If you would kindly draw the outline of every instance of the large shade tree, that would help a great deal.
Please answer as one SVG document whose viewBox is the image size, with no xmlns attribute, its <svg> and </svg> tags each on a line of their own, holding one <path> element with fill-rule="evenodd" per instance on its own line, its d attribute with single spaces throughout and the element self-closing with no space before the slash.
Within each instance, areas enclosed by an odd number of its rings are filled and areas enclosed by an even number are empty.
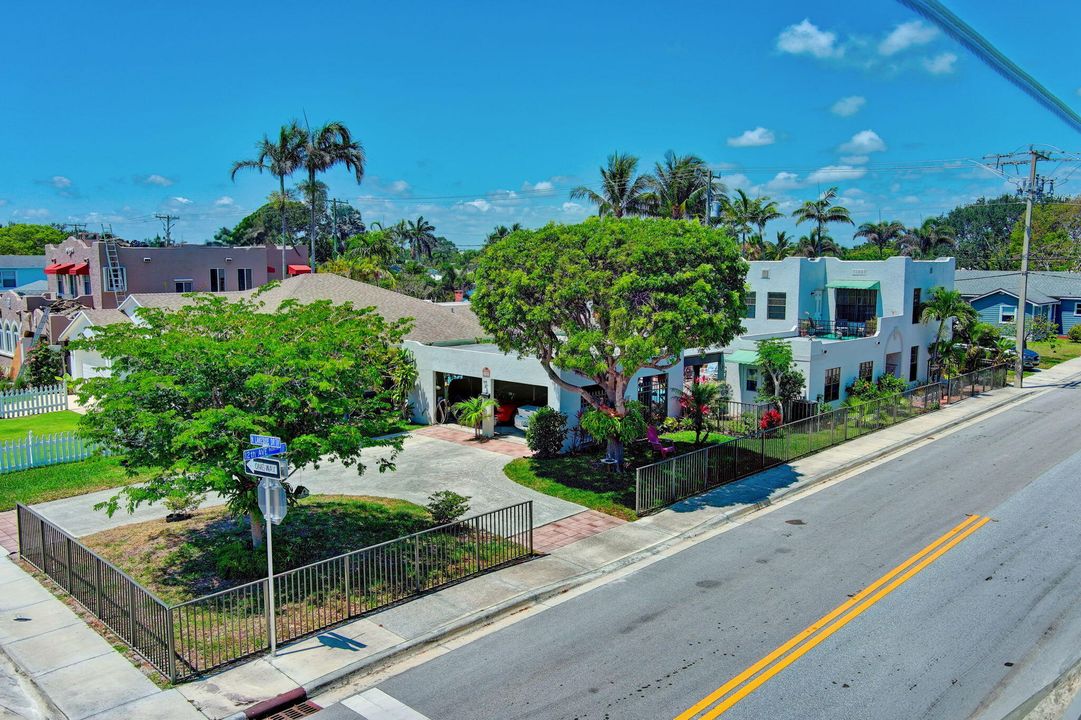
<svg viewBox="0 0 1081 720">
<path fill-rule="evenodd" d="M 302 305 L 289 301 L 269 313 L 257 300 L 230 302 L 219 296 L 201 295 L 191 305 L 173 312 L 142 307 L 139 324 L 121 323 L 97 328 L 93 337 L 78 341 L 78 347 L 97 352 L 112 362 L 112 376 L 82 380 L 76 389 L 88 412 L 80 422 L 81 432 L 90 440 L 120 456 L 128 466 L 152 469 L 151 480 L 125 488 L 104 505 L 108 511 L 156 502 L 174 494 L 197 495 L 216 492 L 224 497 L 232 514 L 250 517 L 253 544 L 262 543 L 263 525 L 257 504 L 257 481 L 245 474 L 241 455 L 251 433 L 279 436 L 288 443 L 290 467 L 297 469 L 334 459 L 363 472 L 362 450 L 378 445 L 400 449 L 400 440 L 386 437 L 401 417 L 405 396 L 416 380 L 413 358 L 400 345 L 409 323 L 387 321 L 370 309 L 323 301 Z M 394 452 L 377 462 L 381 470 L 391 466 Z M 298 488 L 286 485 L 294 496 Z"/>
<path fill-rule="evenodd" d="M 503 351 L 536 357 L 553 383 L 579 396 L 588 408 L 619 420 L 628 416 L 627 394 L 632 377 L 644 368 L 663 372 L 678 363 L 684 349 L 727 344 L 739 330 L 744 309 L 746 263 L 741 260 L 738 246 L 725 231 L 686 221 L 627 218 L 595 218 L 576 225 L 550 224 L 540 229 L 519 231 L 490 245 L 478 260 L 472 306 L 481 324 Z M 622 439 L 614 434 L 608 438 L 610 456 L 622 459 Z M 601 391 L 593 395 L 584 385 L 598 385 Z M 565 379 L 561 371 L 577 376 L 578 383 Z"/>
<path fill-rule="evenodd" d="M 64 241 L 68 234 L 59 228 L 48 225 L 12 223 L 5 227 L 0 227 L 0 254 L 13 255 L 39 255 L 44 253 L 46 244 L 58 244 Z"/>
</svg>

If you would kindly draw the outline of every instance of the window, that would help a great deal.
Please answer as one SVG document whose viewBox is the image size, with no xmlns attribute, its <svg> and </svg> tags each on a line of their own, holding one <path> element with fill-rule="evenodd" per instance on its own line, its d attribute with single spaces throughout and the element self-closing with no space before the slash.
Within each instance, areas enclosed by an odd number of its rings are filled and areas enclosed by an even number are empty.
<svg viewBox="0 0 1081 720">
<path fill-rule="evenodd" d="M 1075 304 L 1074 309 L 1074 315 L 1077 316 L 1081 316 L 1081 301 L 1077 301 Z"/>
<path fill-rule="evenodd" d="M 910 350 L 909 381 L 915 381 L 918 376 L 919 346 L 912 346 Z"/>
<path fill-rule="evenodd" d="M 638 382 L 638 399 L 645 411 L 647 421 L 654 422 L 667 417 L 667 374 L 659 374 L 640 378 Z"/>
<path fill-rule="evenodd" d="M 825 371 L 825 385 L 823 398 L 824 402 L 832 402 L 839 399 L 840 381 L 840 367 L 830 368 Z"/>
<path fill-rule="evenodd" d="M 876 316 L 877 290 L 867 289 L 837 288 L 835 298 L 835 319 L 858 323 L 864 323 Z"/>
<path fill-rule="evenodd" d="M 767 318 L 773 320 L 784 320 L 786 313 L 786 293 L 780 292 L 769 292 L 767 295 Z"/>
<path fill-rule="evenodd" d="M 0 287 L 5 288 L 13 288 L 17 286 L 16 270 L 2 270 L 0 273 Z"/>
<path fill-rule="evenodd" d="M 247 290 L 253 288 L 252 277 L 252 270 L 249 268 L 237 268 L 237 290 Z"/>
<path fill-rule="evenodd" d="M 913 290 L 912 307 L 912 324 L 920 324 L 921 306 L 921 297 L 922 293 L 921 288 L 916 288 Z"/>
<path fill-rule="evenodd" d="M 174 279 L 174 290 L 178 293 L 188 293 L 193 291 L 193 281 L 190 279 Z"/>
<path fill-rule="evenodd" d="M 210 271 L 210 292 L 222 292 L 226 290 L 226 277 L 224 268 L 212 268 Z"/>
<path fill-rule="evenodd" d="M 745 389 L 749 392 L 757 392 L 758 388 L 758 371 L 757 367 L 748 366 L 746 368 L 745 381 Z"/>
<path fill-rule="evenodd" d="M 860 363 L 858 377 L 862 380 L 870 382 L 873 378 L 873 361 L 865 361 Z"/>
<path fill-rule="evenodd" d="M 756 318 L 756 292 L 747 292 L 745 298 L 745 318 Z M 1078 303 L 1079 307 L 1081 307 L 1081 303 Z M 1081 314 L 1080 310 L 1078 314 Z"/>
<path fill-rule="evenodd" d="M 91 282 L 89 274 L 83 276 L 83 295 L 92 295 L 92 289 Z"/>
<path fill-rule="evenodd" d="M 125 292 L 127 288 L 126 283 L 126 268 L 122 266 L 115 266 L 110 268 L 104 268 L 103 270 L 105 281 L 105 292 Z"/>
<path fill-rule="evenodd" d="M 1013 323 L 1016 319 L 1016 307 L 1004 306 L 1000 306 L 1000 314 L 999 323 Z"/>
</svg>

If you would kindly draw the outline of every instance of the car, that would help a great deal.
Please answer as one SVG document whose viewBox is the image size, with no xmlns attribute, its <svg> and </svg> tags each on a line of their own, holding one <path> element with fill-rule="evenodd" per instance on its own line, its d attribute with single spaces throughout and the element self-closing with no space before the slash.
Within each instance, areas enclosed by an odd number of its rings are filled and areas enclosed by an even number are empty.
<svg viewBox="0 0 1081 720">
<path fill-rule="evenodd" d="M 519 429 L 524 431 L 528 429 L 530 418 L 539 408 L 538 406 L 528 405 L 523 405 L 517 409 L 517 412 L 514 419 L 514 426 Z"/>
<path fill-rule="evenodd" d="M 1025 370 L 1032 370 L 1039 367 L 1041 359 L 1039 354 L 1031 349 L 1025 348 L 1022 355 L 1022 365 Z M 1014 348 L 1009 348 L 1004 354 L 1012 359 L 1015 354 Z"/>
</svg>

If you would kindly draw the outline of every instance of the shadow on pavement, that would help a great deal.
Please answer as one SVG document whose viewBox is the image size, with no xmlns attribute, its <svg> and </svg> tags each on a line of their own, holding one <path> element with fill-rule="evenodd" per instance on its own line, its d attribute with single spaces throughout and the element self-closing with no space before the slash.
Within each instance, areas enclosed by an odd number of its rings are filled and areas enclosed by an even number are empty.
<svg viewBox="0 0 1081 720">
<path fill-rule="evenodd" d="M 788 487 L 798 482 L 803 476 L 788 464 L 774 467 L 768 470 L 720 487 L 701 495 L 695 496 L 679 502 L 668 508 L 676 512 L 691 512 L 704 507 L 719 508 L 759 503 L 765 501 L 777 490 Z"/>
</svg>

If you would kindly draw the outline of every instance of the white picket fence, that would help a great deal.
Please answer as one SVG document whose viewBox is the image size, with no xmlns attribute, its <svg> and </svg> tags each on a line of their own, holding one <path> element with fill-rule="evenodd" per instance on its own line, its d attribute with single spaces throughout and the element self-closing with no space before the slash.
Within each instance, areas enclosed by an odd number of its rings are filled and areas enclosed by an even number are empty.
<svg viewBox="0 0 1081 720">
<path fill-rule="evenodd" d="M 66 386 L 63 382 L 54 385 L 20 389 L 14 389 L 0 392 L 0 418 L 10 418 L 27 416 L 68 409 L 68 398 Z"/>
<path fill-rule="evenodd" d="M 36 467 L 84 460 L 99 451 L 93 445 L 84 440 L 71 431 L 35 435 L 31 430 L 25 440 L 10 440 L 0 441 L 0 473 L 4 473 Z"/>
</svg>

